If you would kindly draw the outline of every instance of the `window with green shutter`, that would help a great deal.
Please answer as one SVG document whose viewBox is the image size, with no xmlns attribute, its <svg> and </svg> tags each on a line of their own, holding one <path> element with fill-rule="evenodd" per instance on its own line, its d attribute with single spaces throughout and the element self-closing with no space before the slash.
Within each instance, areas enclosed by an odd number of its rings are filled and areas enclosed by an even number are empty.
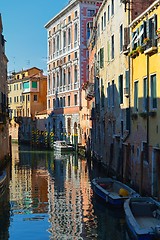
<svg viewBox="0 0 160 240">
<path fill-rule="evenodd" d="M 120 104 L 124 103 L 123 102 L 123 75 L 120 75 L 119 78 L 119 96 Z"/>
<path fill-rule="evenodd" d="M 104 48 L 101 48 L 100 51 L 100 68 L 103 68 L 104 66 Z"/>
<path fill-rule="evenodd" d="M 151 107 L 152 109 L 157 108 L 157 100 L 156 85 L 156 74 L 155 74 L 151 76 Z"/>
<path fill-rule="evenodd" d="M 37 88 L 37 82 L 33 81 L 32 82 L 32 88 Z"/>
<path fill-rule="evenodd" d="M 24 90 L 29 88 L 29 80 L 28 82 L 24 82 L 23 84 L 23 88 Z"/>
</svg>

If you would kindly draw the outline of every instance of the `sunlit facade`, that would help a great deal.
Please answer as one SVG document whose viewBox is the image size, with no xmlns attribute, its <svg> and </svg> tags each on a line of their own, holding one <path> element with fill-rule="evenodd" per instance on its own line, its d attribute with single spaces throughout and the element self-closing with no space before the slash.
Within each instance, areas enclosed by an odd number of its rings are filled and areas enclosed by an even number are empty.
<svg viewBox="0 0 160 240">
<path fill-rule="evenodd" d="M 46 98 L 47 86 L 47 80 L 46 76 L 43 75 L 43 71 L 38 68 L 35 67 L 28 69 L 20 71 L 21 72 L 12 73 L 12 75 L 8 77 L 8 92 L 9 90 L 8 96 L 10 121 L 10 125 L 9 129 L 10 135 L 11 135 L 13 140 L 18 140 L 18 131 L 20 120 L 22 124 L 22 118 L 28 121 L 34 120 L 35 118 L 36 113 L 37 113 L 43 110 L 46 110 L 47 106 Z M 25 127 L 28 133 L 32 130 L 30 129 L 27 130 L 28 126 L 28 122 L 25 122 L 26 126 Z"/>
<path fill-rule="evenodd" d="M 160 126 L 159 120 L 160 116 L 160 84 L 158 80 L 160 75 L 160 65 L 159 67 L 160 58 L 159 54 L 160 48 L 160 37 L 157 30 L 160 28 L 160 5 L 159 1 L 155 1 L 143 14 L 131 23 L 132 31 L 132 48 L 130 54 L 132 65 L 132 80 L 131 85 L 132 87 L 131 92 L 132 126 L 130 140 L 132 144 L 131 158 L 133 162 L 132 167 L 133 167 L 132 176 L 133 181 L 143 189 L 155 196 L 159 198 L 160 196 L 159 184 L 160 178 L 159 179 L 160 157 L 160 136 L 159 132 Z"/>
<path fill-rule="evenodd" d="M 90 27 L 89 23 L 92 22 L 93 16 L 99 7 L 99 2 L 93 1 L 84 2 L 75 0 L 76 1 L 70 1 L 66 7 L 45 25 L 48 33 L 48 63 L 47 61 L 48 73 L 47 106 L 48 114 L 50 114 L 48 125 L 48 131 L 53 130 L 56 139 L 65 139 L 73 143 L 82 143 L 86 135 L 81 127 L 80 112 L 83 108 L 82 97 L 82 84 L 88 80 L 88 58 L 87 41 L 90 35 Z"/>
</svg>

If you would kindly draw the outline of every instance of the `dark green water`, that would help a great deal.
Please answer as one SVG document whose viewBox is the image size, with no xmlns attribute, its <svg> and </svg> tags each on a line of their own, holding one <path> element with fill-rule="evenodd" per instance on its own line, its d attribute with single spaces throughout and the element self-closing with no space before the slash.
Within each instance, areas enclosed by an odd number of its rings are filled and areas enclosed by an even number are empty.
<svg viewBox="0 0 160 240">
<path fill-rule="evenodd" d="M 81 159 L 74 155 L 69 155 L 62 158 L 58 156 L 56 159 L 52 151 L 34 151 L 25 147 L 20 148 L 14 143 L 13 150 L 12 166 L 7 168 L 7 187 L 5 192 L 0 199 L 0 239 L 5 240 L 9 239 L 14 240 L 46 240 L 50 239 L 57 240 L 79 240 L 83 239 L 88 240 L 129 240 L 126 230 L 124 214 L 123 211 L 116 209 L 111 209 L 94 197 L 91 186 L 91 178 L 105 175 L 97 167 L 93 167 L 92 164 L 88 165 L 86 159 Z"/>
</svg>

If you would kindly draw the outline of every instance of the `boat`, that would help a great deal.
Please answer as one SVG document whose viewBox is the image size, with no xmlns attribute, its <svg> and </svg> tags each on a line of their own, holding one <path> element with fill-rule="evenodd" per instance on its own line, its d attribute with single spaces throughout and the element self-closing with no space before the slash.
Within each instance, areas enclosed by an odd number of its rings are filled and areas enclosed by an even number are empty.
<svg viewBox="0 0 160 240">
<path fill-rule="evenodd" d="M 126 217 L 126 220 L 129 231 L 134 238 L 134 239 L 139 240 L 147 240 L 160 239 L 160 203 L 156 201 L 150 197 L 142 197 L 138 198 L 131 198 L 127 200 L 124 204 L 124 209 Z"/>
<path fill-rule="evenodd" d="M 54 148 L 56 151 L 65 152 L 69 152 L 74 150 L 74 147 L 71 145 L 66 143 L 66 141 L 55 141 L 54 144 Z"/>
<path fill-rule="evenodd" d="M 128 186 L 119 181 L 115 180 L 111 178 L 94 178 L 92 181 L 93 190 L 97 196 L 98 196 L 106 202 L 114 206 L 122 206 L 125 200 L 132 196 L 138 197 L 140 196 L 138 193 Z"/>
</svg>

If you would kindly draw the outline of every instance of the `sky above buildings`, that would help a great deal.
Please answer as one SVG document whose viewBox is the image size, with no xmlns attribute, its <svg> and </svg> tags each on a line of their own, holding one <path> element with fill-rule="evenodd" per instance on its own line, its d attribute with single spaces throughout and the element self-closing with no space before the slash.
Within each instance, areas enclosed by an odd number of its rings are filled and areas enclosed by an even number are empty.
<svg viewBox="0 0 160 240">
<path fill-rule="evenodd" d="M 6 41 L 6 54 L 9 61 L 8 66 L 8 72 L 10 73 L 14 71 L 20 71 L 34 66 L 44 70 L 46 73 L 47 55 L 47 31 L 44 27 L 44 25 L 66 6 L 69 0 L 29 0 L 25 1 L 19 0 L 0 0 L 0 12 L 2 17 L 3 29 L 3 33 L 5 37 Z"/>
</svg>

